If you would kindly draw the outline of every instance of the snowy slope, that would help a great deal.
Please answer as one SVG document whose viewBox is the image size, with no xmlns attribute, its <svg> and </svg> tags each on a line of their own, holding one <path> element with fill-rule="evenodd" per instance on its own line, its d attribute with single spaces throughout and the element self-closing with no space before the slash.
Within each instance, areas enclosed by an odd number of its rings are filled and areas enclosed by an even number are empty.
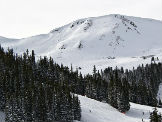
<svg viewBox="0 0 162 122">
<path fill-rule="evenodd" d="M 22 39 L 7 39 L 3 37 L 0 37 L 0 42 L 3 47 L 8 48 L 6 47 L 14 48 L 15 52 L 19 53 L 23 52 L 27 49 L 34 49 L 38 57 L 39 56 L 52 56 L 56 62 L 61 63 L 68 66 L 72 64 L 76 67 L 81 67 L 82 73 L 91 73 L 93 65 L 96 65 L 97 69 L 102 69 L 108 66 L 113 66 L 111 67 L 119 66 L 123 66 L 126 68 L 131 68 L 138 65 L 142 63 L 150 63 L 150 58 L 153 56 L 158 57 L 162 60 L 162 26 L 162 22 L 156 20 L 148 19 L 118 15 L 107 15 L 107 16 L 88 18 L 78 20 L 59 28 L 53 30 L 47 34 L 43 34 Z M 148 57 L 147 59 L 143 60 L 142 56 Z"/>
<path fill-rule="evenodd" d="M 81 103 L 82 115 L 81 121 L 84 122 L 142 122 L 142 118 L 144 121 L 145 122 L 149 122 L 149 116 L 151 111 L 152 113 L 153 109 L 152 107 L 137 104 L 131 103 L 131 107 L 129 111 L 125 114 L 119 112 L 115 109 L 109 105 L 105 103 L 102 103 L 92 99 L 86 97 L 80 96 L 79 97 Z M 162 113 L 162 109 L 160 108 L 157 110 Z M 144 111 L 144 116 L 143 114 Z"/>
</svg>

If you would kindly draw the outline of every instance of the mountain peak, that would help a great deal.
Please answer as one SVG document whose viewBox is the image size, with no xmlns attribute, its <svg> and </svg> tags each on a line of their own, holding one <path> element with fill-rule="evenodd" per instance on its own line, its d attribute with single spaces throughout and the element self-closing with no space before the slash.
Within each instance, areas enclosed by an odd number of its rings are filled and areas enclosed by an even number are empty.
<svg viewBox="0 0 162 122">
<path fill-rule="evenodd" d="M 99 17 L 91 17 L 77 20 L 64 26 L 57 28 L 53 30 L 49 33 L 13 41 L 7 41 L 7 39 L 0 40 L 2 46 L 8 48 L 6 47 L 11 47 L 17 52 L 23 52 L 27 49 L 31 50 L 35 50 L 36 54 L 43 56 L 52 56 L 58 63 L 62 63 L 65 65 L 71 65 L 72 64 L 77 67 L 82 67 L 82 71 L 87 72 L 89 67 L 91 69 L 95 65 L 100 69 L 109 66 L 124 66 L 127 68 L 131 67 L 140 63 L 146 63 L 150 62 L 150 58 L 144 59 L 140 57 L 152 57 L 149 55 L 160 57 L 162 57 L 161 53 L 162 49 L 162 41 L 161 43 L 162 37 L 161 33 L 162 31 L 162 22 L 150 19 L 145 19 L 137 17 L 132 17 L 123 15 L 115 14 L 108 15 Z"/>
</svg>

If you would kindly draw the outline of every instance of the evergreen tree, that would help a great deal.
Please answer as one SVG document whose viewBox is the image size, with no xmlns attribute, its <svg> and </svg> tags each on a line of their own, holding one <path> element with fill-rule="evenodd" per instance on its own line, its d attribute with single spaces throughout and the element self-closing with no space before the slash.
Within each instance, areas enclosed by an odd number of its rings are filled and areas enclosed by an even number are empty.
<svg viewBox="0 0 162 122">
<path fill-rule="evenodd" d="M 150 122 L 162 122 L 162 118 L 160 114 L 158 114 L 158 112 L 156 108 L 154 108 L 154 110 L 150 115 Z"/>
</svg>

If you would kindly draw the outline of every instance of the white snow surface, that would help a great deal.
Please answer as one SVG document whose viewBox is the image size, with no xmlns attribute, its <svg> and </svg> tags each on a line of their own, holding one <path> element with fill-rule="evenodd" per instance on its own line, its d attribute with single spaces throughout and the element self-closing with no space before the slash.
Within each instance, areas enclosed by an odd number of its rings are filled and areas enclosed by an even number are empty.
<svg viewBox="0 0 162 122">
<path fill-rule="evenodd" d="M 82 96 L 79 95 L 79 99 L 81 103 L 82 115 L 81 122 L 142 122 L 142 118 L 144 122 L 149 122 L 150 111 L 151 112 L 153 111 L 153 107 L 145 106 L 146 105 L 141 105 L 133 103 L 129 103 L 131 104 L 130 110 L 124 114 L 125 113 L 121 113 L 117 110 L 109 105 L 110 104 L 99 102 L 95 100 Z M 162 109 L 160 108 L 158 108 L 159 113 L 162 113 Z"/>
<path fill-rule="evenodd" d="M 21 53 L 27 50 L 25 49 L 33 50 L 34 48 L 37 57 L 42 56 L 49 56 L 53 57 L 56 62 L 60 64 L 61 63 L 68 66 L 72 64 L 74 68 L 82 67 L 80 70 L 83 74 L 92 73 L 92 69 L 95 64 L 98 70 L 103 69 L 109 66 L 113 67 L 117 66 L 131 69 L 129 68 L 135 67 L 142 63 L 145 64 L 150 62 L 152 56 L 159 57 L 160 61 L 162 60 L 162 22 L 157 20 L 140 18 L 121 15 L 117 15 L 113 14 L 99 17 L 94 17 L 77 20 L 71 23 L 59 28 L 53 30 L 47 34 L 43 34 L 21 39 L 8 39 L 0 36 L 0 44 L 7 49 L 8 47 L 13 48 L 16 53 Z M 146 56 L 145 60 L 141 57 Z"/>
</svg>

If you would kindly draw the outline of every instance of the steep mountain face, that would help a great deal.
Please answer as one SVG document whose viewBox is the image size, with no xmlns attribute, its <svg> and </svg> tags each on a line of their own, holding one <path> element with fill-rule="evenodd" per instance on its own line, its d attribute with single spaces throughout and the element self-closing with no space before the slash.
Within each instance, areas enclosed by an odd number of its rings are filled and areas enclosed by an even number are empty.
<svg viewBox="0 0 162 122">
<path fill-rule="evenodd" d="M 53 30 L 47 34 L 43 34 L 27 38 L 19 39 L 8 39 L 0 36 L 0 42 L 2 46 L 6 48 L 9 47 L 14 49 L 14 51 L 20 53 L 26 51 L 26 49 L 32 50 L 34 49 L 37 56 L 49 56 L 53 57 L 56 62 L 61 63 L 65 65 L 69 65 L 73 64 L 77 68 L 84 73 L 91 73 L 93 65 L 96 65 L 97 69 L 101 69 L 111 65 L 112 67 L 119 66 L 123 66 L 126 68 L 131 68 L 138 65 L 142 63 L 149 63 L 152 56 L 157 57 L 161 60 L 162 58 L 162 54 L 159 52 L 162 52 L 162 22 L 156 20 L 139 18 L 120 15 L 110 15 L 106 16 L 81 19 L 59 28 Z"/>
</svg>

